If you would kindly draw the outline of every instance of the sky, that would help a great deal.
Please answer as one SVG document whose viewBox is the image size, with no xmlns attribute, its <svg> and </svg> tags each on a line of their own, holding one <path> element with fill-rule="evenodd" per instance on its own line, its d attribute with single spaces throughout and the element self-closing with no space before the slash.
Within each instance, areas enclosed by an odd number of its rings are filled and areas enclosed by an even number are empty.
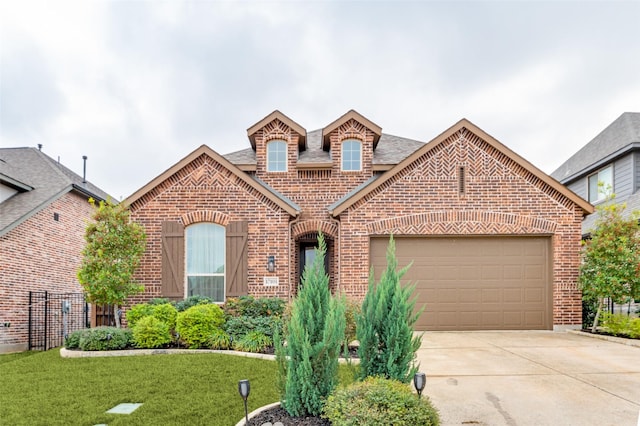
<svg viewBox="0 0 640 426">
<path fill-rule="evenodd" d="M 323 128 L 352 108 L 381 127 L 385 133 L 428 142 L 464 117 L 548 174 L 626 111 L 640 112 L 640 1 L 198 1 L 29 1 L 0 1 L 0 147 L 36 147 L 81 175 L 83 171 L 83 154 L 87 156 L 87 179 L 118 200 L 129 196 L 204 143 L 222 155 L 250 147 L 246 130 L 277 108 L 308 131 Z"/>
</svg>

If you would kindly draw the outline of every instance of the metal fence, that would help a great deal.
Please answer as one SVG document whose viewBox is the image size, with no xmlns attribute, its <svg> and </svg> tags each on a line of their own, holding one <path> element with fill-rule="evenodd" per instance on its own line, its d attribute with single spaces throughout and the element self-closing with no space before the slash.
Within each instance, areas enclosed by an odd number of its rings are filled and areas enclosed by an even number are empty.
<svg viewBox="0 0 640 426">
<path fill-rule="evenodd" d="M 45 291 L 39 292 L 29 292 L 29 331 L 28 338 L 29 342 L 28 350 L 46 350 L 63 345 L 65 338 L 73 331 L 90 327 L 90 305 L 84 301 L 84 293 L 52 293 Z"/>
</svg>

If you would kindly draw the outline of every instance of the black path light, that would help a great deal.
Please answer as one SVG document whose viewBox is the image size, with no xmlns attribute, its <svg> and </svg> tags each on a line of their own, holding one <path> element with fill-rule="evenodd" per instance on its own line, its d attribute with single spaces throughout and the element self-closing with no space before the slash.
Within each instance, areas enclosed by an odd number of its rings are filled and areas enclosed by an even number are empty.
<svg viewBox="0 0 640 426">
<path fill-rule="evenodd" d="M 414 385 L 419 397 L 420 398 L 421 398 L 421 394 L 424 389 L 426 385 L 426 374 L 421 372 L 417 372 L 414 376 Z"/>
<path fill-rule="evenodd" d="M 246 380 L 240 380 L 238 384 L 238 390 L 241 397 L 242 397 L 244 401 L 245 415 L 245 425 L 249 425 L 248 415 L 247 400 L 250 393 L 250 384 L 249 380 L 244 379 Z"/>
</svg>

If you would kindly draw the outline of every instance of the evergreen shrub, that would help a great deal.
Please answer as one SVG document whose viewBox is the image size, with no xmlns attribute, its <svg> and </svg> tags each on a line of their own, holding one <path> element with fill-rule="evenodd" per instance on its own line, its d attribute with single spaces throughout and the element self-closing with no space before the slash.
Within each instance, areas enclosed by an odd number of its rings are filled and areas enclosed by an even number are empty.
<svg viewBox="0 0 640 426">
<path fill-rule="evenodd" d="M 88 329 L 81 335 L 79 342 L 79 349 L 86 351 L 94 351 L 117 350 L 124 349 L 129 346 L 132 341 L 132 334 L 130 329 L 125 329 L 113 327 L 98 327 L 94 328 Z"/>
<path fill-rule="evenodd" d="M 373 268 L 370 273 L 368 290 L 362 305 L 362 313 L 358 316 L 357 325 L 357 335 L 360 345 L 358 351 L 360 362 L 360 379 L 372 376 L 379 376 L 407 383 L 412 379 L 418 368 L 415 363 L 416 353 L 421 343 L 421 336 L 413 336 L 413 326 L 421 313 L 413 313 L 415 301 L 410 299 L 415 286 L 402 286 L 400 280 L 410 266 L 409 265 L 398 271 L 394 240 L 391 236 L 386 255 L 387 267 L 381 276 L 379 283 L 376 286 Z"/>
<path fill-rule="evenodd" d="M 143 303 L 134 305 L 126 311 L 125 316 L 127 320 L 127 324 L 129 328 L 133 328 L 135 326 L 136 322 L 145 317 L 153 314 L 154 310 L 154 306 L 147 303 Z"/>
<path fill-rule="evenodd" d="M 205 347 L 209 339 L 215 330 L 219 329 L 224 324 L 224 315 L 222 310 L 217 304 L 198 304 L 178 313 L 176 324 L 176 330 L 182 340 L 189 348 L 194 349 Z"/>
<path fill-rule="evenodd" d="M 261 316 L 257 317 L 243 316 L 238 317 L 232 317 L 228 318 L 223 327 L 226 332 L 235 340 L 238 340 L 249 332 L 256 331 L 260 332 L 272 338 L 277 329 L 281 329 L 281 320 L 277 317 L 265 317 Z"/>
<path fill-rule="evenodd" d="M 151 349 L 161 347 L 170 343 L 171 343 L 172 339 L 169 325 L 154 316 L 148 316 L 138 320 L 132 330 L 134 344 L 139 348 Z"/>
<path fill-rule="evenodd" d="M 79 349 L 80 341 L 85 334 L 89 332 L 89 329 L 80 329 L 82 330 L 77 330 L 69 334 L 65 340 L 64 344 L 65 348 L 70 349 Z"/>
<path fill-rule="evenodd" d="M 196 296 L 191 296 L 183 300 L 179 301 L 175 303 L 175 307 L 178 312 L 182 312 L 188 309 L 193 306 L 204 304 L 212 304 L 215 302 L 211 298 L 204 296 L 194 295 Z"/>
<path fill-rule="evenodd" d="M 162 304 L 153 305 L 153 311 L 152 316 L 163 322 L 167 324 L 170 330 L 175 329 L 177 316 L 177 310 L 171 303 L 166 303 Z"/>
<path fill-rule="evenodd" d="M 424 394 L 420 400 L 407 385 L 395 380 L 391 380 L 379 377 L 370 377 L 362 381 L 338 389 L 328 397 L 324 410 L 323 417 L 328 418 L 333 426 L 356 426 L 401 425 L 412 426 L 416 425 L 431 426 L 439 425 L 439 414 L 430 401 Z"/>
</svg>

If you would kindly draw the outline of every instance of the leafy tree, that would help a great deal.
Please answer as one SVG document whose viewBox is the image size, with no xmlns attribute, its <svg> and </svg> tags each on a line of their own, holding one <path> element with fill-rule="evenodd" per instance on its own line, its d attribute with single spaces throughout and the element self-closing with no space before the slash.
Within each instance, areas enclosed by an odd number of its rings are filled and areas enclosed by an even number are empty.
<svg viewBox="0 0 640 426">
<path fill-rule="evenodd" d="M 138 266 L 145 247 L 146 236 L 142 226 L 130 220 L 130 212 L 121 204 L 115 204 L 110 201 L 100 201 L 96 207 L 95 199 L 88 200 L 96 208 L 92 217 L 94 221 L 88 224 L 85 233 L 86 244 L 82 252 L 83 258 L 77 276 L 80 283 L 83 287 L 88 301 L 95 304 L 113 306 L 116 326 L 120 328 L 120 319 L 118 314 L 121 304 L 130 296 L 144 291 L 144 286 L 140 285 L 133 281 L 133 275 Z"/>
<path fill-rule="evenodd" d="M 329 278 L 323 269 L 326 250 L 324 238 L 321 233 L 318 238 L 318 248 L 312 265 L 304 270 L 302 280 L 302 287 L 293 303 L 291 315 L 286 328 L 286 346 L 282 345 L 278 333 L 275 339 L 279 375 L 278 384 L 283 396 L 282 405 L 291 416 L 320 415 L 327 397 L 337 385 L 337 371 L 340 348 L 345 336 L 345 302 L 343 298 L 332 297 L 329 288 Z"/>
<path fill-rule="evenodd" d="M 410 299 L 415 286 L 401 286 L 400 280 L 410 267 L 410 264 L 398 271 L 393 236 L 391 236 L 386 255 L 387 261 L 387 268 L 382 274 L 379 284 L 375 286 L 375 281 L 373 267 L 370 273 L 368 290 L 362 305 L 362 313 L 358 316 L 357 327 L 357 335 L 360 345 L 358 352 L 360 359 L 360 378 L 364 379 L 370 376 L 379 376 L 407 383 L 412 379 L 418 368 L 415 363 L 416 353 L 421 343 L 421 336 L 413 336 L 413 327 L 421 312 L 413 313 L 415 301 Z"/>
<path fill-rule="evenodd" d="M 580 268 L 579 285 L 585 300 L 597 300 L 597 309 L 591 330 L 595 333 L 605 297 L 611 298 L 615 303 L 622 303 L 631 298 L 640 298 L 640 228 L 638 222 L 638 214 L 634 212 L 627 218 L 623 218 L 623 213 L 626 208 L 626 203 L 619 204 L 609 203 L 598 208 L 598 216 L 590 240 L 585 240 L 582 257 L 583 261 Z M 613 194 L 608 200 L 613 201 Z"/>
</svg>

